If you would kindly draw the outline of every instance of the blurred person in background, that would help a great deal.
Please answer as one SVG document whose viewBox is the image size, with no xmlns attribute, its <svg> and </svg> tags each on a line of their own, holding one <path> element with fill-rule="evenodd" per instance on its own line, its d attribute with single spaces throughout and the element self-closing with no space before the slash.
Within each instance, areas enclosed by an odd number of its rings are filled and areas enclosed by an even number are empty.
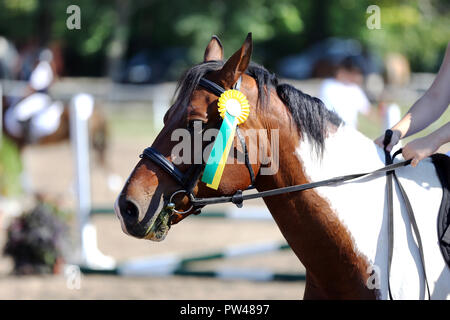
<svg viewBox="0 0 450 320">
<path fill-rule="evenodd" d="M 37 62 L 29 77 L 28 84 L 25 90 L 25 93 L 21 100 L 6 111 L 5 118 L 5 127 L 10 134 L 19 138 L 24 138 L 31 143 L 46 135 L 53 133 L 58 127 L 59 123 L 59 119 L 64 109 L 62 102 L 58 101 L 53 101 L 49 94 L 49 88 L 58 76 L 59 67 L 58 62 L 54 55 L 54 50 L 48 48 L 44 48 L 39 51 Z"/>
<path fill-rule="evenodd" d="M 400 139 L 410 136 L 424 129 L 439 118 L 448 108 L 450 101 L 450 43 L 449 41 L 444 58 L 438 73 L 431 86 L 419 100 L 417 100 L 404 117 L 396 124 L 391 129 L 393 133 L 390 144 L 386 148 L 389 152 L 398 143 Z M 450 141 L 450 122 L 447 123 L 435 131 L 424 137 L 416 139 L 410 142 L 403 148 L 402 153 L 405 160 L 412 160 L 411 164 L 414 168 L 419 161 L 433 154 L 444 144 Z M 384 133 L 374 141 L 376 144 L 383 148 Z"/>
<path fill-rule="evenodd" d="M 343 120 L 347 125 L 357 129 L 358 123 L 358 114 L 361 113 L 367 115 L 370 110 L 370 102 L 361 87 L 364 82 L 364 76 L 363 69 L 357 58 L 358 57 L 350 56 L 343 59 L 338 65 L 335 72 L 334 77 L 324 80 L 320 88 L 319 97 L 328 109 L 335 111 Z"/>
</svg>

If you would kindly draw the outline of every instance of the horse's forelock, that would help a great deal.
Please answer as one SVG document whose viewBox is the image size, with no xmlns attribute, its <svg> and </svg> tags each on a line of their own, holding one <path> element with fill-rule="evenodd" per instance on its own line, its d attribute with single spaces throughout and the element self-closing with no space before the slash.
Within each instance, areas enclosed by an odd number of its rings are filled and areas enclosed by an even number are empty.
<svg viewBox="0 0 450 320">
<path fill-rule="evenodd" d="M 223 61 L 207 61 L 194 66 L 185 72 L 181 79 L 178 83 L 175 92 L 175 104 L 181 104 L 185 106 L 187 105 L 194 91 L 197 87 L 201 78 L 210 72 L 216 71 L 221 69 L 223 65 Z"/>
</svg>

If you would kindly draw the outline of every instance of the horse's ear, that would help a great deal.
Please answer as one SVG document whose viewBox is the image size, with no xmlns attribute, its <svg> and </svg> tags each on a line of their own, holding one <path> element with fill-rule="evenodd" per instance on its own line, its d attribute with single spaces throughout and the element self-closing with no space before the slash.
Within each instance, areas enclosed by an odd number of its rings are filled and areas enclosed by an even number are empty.
<svg viewBox="0 0 450 320">
<path fill-rule="evenodd" d="M 242 74 L 246 71 L 251 59 L 252 47 L 253 46 L 252 39 L 252 34 L 249 32 L 246 38 L 242 47 L 231 56 L 220 71 L 222 80 L 223 78 L 225 87 L 230 87 L 234 85 Z"/>
<path fill-rule="evenodd" d="M 213 35 L 205 51 L 204 56 L 204 62 L 215 60 L 220 61 L 224 60 L 223 59 L 223 47 L 218 37 L 214 35 Z"/>
</svg>

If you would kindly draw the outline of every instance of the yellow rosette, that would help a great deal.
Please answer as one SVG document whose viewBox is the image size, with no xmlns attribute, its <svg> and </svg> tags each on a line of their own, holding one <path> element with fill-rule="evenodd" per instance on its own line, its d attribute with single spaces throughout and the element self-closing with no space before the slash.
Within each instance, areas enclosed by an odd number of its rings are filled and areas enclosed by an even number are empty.
<svg viewBox="0 0 450 320">
<path fill-rule="evenodd" d="M 236 126 L 246 121 L 250 112 L 250 107 L 246 97 L 241 91 L 231 89 L 233 90 L 228 90 L 221 94 L 218 103 L 218 110 L 223 120 L 222 124 L 220 128 L 209 157 L 201 180 L 206 183 L 208 187 L 218 190 L 217 189 L 219 185 L 228 156 L 235 136 Z"/>
<path fill-rule="evenodd" d="M 245 95 L 241 92 L 237 90 L 228 90 L 223 93 L 219 98 L 218 103 L 218 110 L 221 116 L 224 120 L 225 116 L 225 112 L 236 118 L 238 122 L 236 123 L 239 125 L 246 121 L 249 115 L 250 111 L 249 104 Z"/>
</svg>

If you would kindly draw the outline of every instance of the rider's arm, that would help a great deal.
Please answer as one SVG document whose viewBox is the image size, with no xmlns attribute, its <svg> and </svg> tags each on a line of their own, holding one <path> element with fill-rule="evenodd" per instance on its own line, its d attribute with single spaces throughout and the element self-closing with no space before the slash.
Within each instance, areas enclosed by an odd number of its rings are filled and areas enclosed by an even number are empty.
<svg viewBox="0 0 450 320">
<path fill-rule="evenodd" d="M 429 156 L 437 151 L 440 146 L 450 141 L 450 121 L 439 129 L 424 137 L 416 139 L 410 142 L 404 147 L 402 151 L 403 157 L 407 160 L 412 159 L 411 166 L 416 166 L 419 161 Z"/>
<path fill-rule="evenodd" d="M 407 113 L 397 124 L 392 127 L 394 133 L 390 144 L 387 149 L 390 151 L 395 144 L 402 138 L 409 136 L 425 128 L 436 120 L 441 116 L 448 106 L 450 101 L 450 92 L 449 88 L 450 80 L 450 41 L 446 50 L 444 59 L 437 75 L 431 86 L 426 92 L 410 109 Z M 384 134 L 374 141 L 383 148 Z"/>
</svg>

